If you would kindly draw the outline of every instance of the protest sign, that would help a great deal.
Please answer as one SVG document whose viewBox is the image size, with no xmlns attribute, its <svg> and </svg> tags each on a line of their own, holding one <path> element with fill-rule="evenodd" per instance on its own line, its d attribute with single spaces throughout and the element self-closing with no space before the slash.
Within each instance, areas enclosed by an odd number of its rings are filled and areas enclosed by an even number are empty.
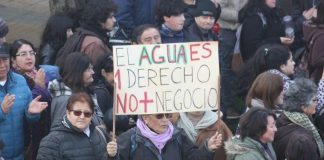
<svg viewBox="0 0 324 160">
<path fill-rule="evenodd" d="M 144 45 L 113 46 L 114 68 L 114 79 L 116 84 L 115 104 L 115 110 L 117 115 L 147 114 L 180 112 L 199 111 L 218 109 L 219 105 L 219 75 L 218 42 L 195 42 L 191 43 L 180 43 L 166 44 Z"/>
</svg>

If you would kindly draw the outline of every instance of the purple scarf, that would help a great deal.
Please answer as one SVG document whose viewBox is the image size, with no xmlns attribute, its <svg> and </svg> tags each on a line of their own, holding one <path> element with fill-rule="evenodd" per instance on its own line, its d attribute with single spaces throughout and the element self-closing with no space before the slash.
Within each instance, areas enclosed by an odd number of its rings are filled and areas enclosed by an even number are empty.
<svg viewBox="0 0 324 160">
<path fill-rule="evenodd" d="M 168 121 L 168 126 L 169 126 L 165 132 L 160 134 L 154 134 L 143 121 L 140 117 L 137 121 L 136 125 L 139 129 L 142 135 L 150 140 L 152 140 L 151 141 L 159 151 L 161 154 L 161 152 L 168 140 L 170 140 L 172 137 L 173 132 L 174 128 L 170 121 L 169 123 Z"/>
</svg>

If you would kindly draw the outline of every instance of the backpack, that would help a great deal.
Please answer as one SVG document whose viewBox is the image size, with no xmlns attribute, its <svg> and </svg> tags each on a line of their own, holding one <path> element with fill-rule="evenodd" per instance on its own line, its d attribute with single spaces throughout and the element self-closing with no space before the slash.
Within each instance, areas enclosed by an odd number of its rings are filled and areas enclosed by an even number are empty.
<svg viewBox="0 0 324 160">
<path fill-rule="evenodd" d="M 241 53 L 241 47 L 240 49 L 241 42 L 240 44 L 241 37 L 241 33 L 243 26 L 243 24 L 240 24 L 237 29 L 236 32 L 236 40 L 233 55 L 231 66 L 231 67 L 234 72 L 238 72 L 243 64 L 244 64 L 243 59 Z M 266 28 L 267 24 L 265 16 L 262 13 L 258 12 L 258 16 L 261 18 L 263 26 L 263 28 Z"/>
<path fill-rule="evenodd" d="M 55 64 L 60 67 L 66 57 L 68 55 L 71 53 L 76 52 L 81 50 L 82 43 L 85 37 L 88 36 L 96 36 L 96 34 L 90 31 L 85 30 L 81 28 L 77 30 L 72 36 L 68 38 L 64 45 L 59 51 L 56 56 L 56 60 Z"/>
</svg>

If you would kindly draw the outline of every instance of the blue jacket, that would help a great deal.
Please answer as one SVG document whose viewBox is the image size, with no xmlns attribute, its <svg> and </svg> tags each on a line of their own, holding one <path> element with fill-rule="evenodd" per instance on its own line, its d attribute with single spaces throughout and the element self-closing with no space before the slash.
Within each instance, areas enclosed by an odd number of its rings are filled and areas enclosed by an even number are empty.
<svg viewBox="0 0 324 160">
<path fill-rule="evenodd" d="M 28 122 L 37 121 L 39 118 L 39 114 L 35 115 L 31 115 L 27 113 L 28 106 L 32 99 L 32 95 L 30 90 L 26 82 L 24 77 L 10 71 L 8 74 L 7 82 L 4 86 L 0 86 L 0 102 L 2 102 L 6 94 L 15 94 L 15 99 L 14 104 L 8 114 L 5 115 L 0 108 L 0 137 L 4 142 L 4 148 L 2 152 L 4 159 L 9 160 L 23 160 L 24 138 L 24 118 L 26 118 Z"/>
</svg>

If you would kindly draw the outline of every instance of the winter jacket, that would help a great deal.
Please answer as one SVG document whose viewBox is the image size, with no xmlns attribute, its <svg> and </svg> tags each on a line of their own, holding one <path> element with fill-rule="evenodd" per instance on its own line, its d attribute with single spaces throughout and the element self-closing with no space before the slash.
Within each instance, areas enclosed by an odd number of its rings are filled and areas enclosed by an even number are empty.
<svg viewBox="0 0 324 160">
<path fill-rule="evenodd" d="M 116 18 L 120 26 L 125 30 L 128 37 L 131 37 L 132 32 L 134 28 L 140 25 L 145 24 L 155 24 L 155 10 L 158 0 L 114 0 L 114 1 L 118 7 L 118 11 L 116 14 Z"/>
<path fill-rule="evenodd" d="M 316 84 L 318 82 L 321 77 L 323 72 L 324 62 L 324 53 L 323 55 L 324 49 L 324 24 L 322 25 L 317 26 L 314 24 L 309 23 L 311 22 L 305 22 L 303 27 L 303 31 L 305 40 L 307 43 L 309 48 L 309 52 L 307 56 L 308 67 L 309 71 L 310 77 L 315 80 Z"/>
<path fill-rule="evenodd" d="M 246 61 L 251 58 L 253 57 L 257 48 L 265 44 L 273 43 L 277 44 L 281 44 L 280 37 L 285 37 L 284 28 L 283 24 L 281 22 L 281 17 L 276 9 L 271 9 L 267 14 L 256 11 L 252 11 L 248 13 L 248 14 L 244 19 L 242 25 L 241 37 L 240 42 L 240 47 L 243 60 Z"/>
<path fill-rule="evenodd" d="M 141 135 L 140 131 L 136 126 L 119 136 L 117 141 L 118 145 L 118 158 L 117 156 L 113 159 L 124 160 L 141 160 L 145 159 L 150 160 L 163 160 L 161 159 L 168 160 L 213 160 L 213 152 L 208 151 L 207 146 L 202 147 L 204 148 L 199 149 L 190 141 L 185 134 L 183 130 L 175 127 L 172 138 L 168 141 L 162 150 L 161 155 L 158 150 L 149 139 Z"/>
<path fill-rule="evenodd" d="M 249 1 L 247 0 L 220 0 L 220 5 L 222 9 L 218 22 L 220 24 L 221 28 L 226 29 L 235 30 L 237 29 L 239 25 L 238 20 L 238 13 L 241 8 Z"/>
<path fill-rule="evenodd" d="M 66 115 L 60 125 L 52 129 L 49 135 L 46 136 L 41 142 L 37 156 L 37 160 L 106 160 L 107 158 L 106 144 L 110 141 L 105 134 L 101 134 L 98 129 L 94 125 L 90 125 L 90 136 L 88 137 L 84 132 L 77 128 L 73 126 L 68 120 Z M 102 133 L 105 133 L 104 130 L 101 130 Z"/>
<path fill-rule="evenodd" d="M 251 138 L 247 137 L 242 140 L 238 137 L 234 137 L 233 139 L 226 142 L 225 143 L 225 147 L 227 154 L 227 159 L 230 160 L 272 160 L 267 152 L 261 143 Z M 268 143 L 264 146 L 267 146 L 270 152 L 273 156 L 274 158 L 273 160 L 276 160 L 276 156 L 273 148 L 271 143 Z"/>
<path fill-rule="evenodd" d="M 39 114 L 32 115 L 27 113 L 28 106 L 32 99 L 32 95 L 30 90 L 26 82 L 25 78 L 18 74 L 9 71 L 8 76 L 7 82 L 4 86 L 0 86 L 0 102 L 2 102 L 5 95 L 7 94 L 11 94 L 15 95 L 15 100 L 13 105 L 11 109 L 7 115 L 4 114 L 0 108 L 0 137 L 3 141 L 5 146 L 2 152 L 2 156 L 7 160 L 23 160 L 24 142 L 24 118 L 26 118 L 28 122 L 36 122 L 39 118 Z"/>
<path fill-rule="evenodd" d="M 204 31 L 200 29 L 199 28 L 195 22 L 188 27 L 189 28 L 184 29 L 184 41 L 187 42 L 192 42 L 209 41 L 217 41 L 218 39 L 215 33 L 214 34 L 211 30 L 205 31 Z"/>
<path fill-rule="evenodd" d="M 294 153 L 295 155 L 299 154 L 299 158 L 301 159 L 308 160 L 318 160 L 321 158 L 320 157 L 317 145 L 312 133 L 308 130 L 304 128 L 299 125 L 292 122 L 283 114 L 277 119 L 276 124 L 278 130 L 275 135 L 273 146 L 275 150 L 278 160 L 285 160 L 287 154 L 291 154 L 290 157 L 292 157 Z M 302 137 L 303 139 L 299 147 L 296 145 L 290 145 L 297 141 L 301 139 Z M 298 150 L 301 145 L 302 146 L 301 150 Z M 295 147 L 290 147 L 293 146 Z"/>
<path fill-rule="evenodd" d="M 40 86 L 35 84 L 34 80 L 30 77 L 24 74 L 22 74 L 26 80 L 28 85 L 31 90 L 33 99 L 37 97 L 37 96 L 41 96 L 40 100 L 39 101 L 48 103 L 48 107 L 44 110 L 41 112 L 39 121 L 31 124 L 27 124 L 27 126 L 25 130 L 25 134 L 31 136 L 26 136 L 26 140 L 25 144 L 29 145 L 32 144 L 32 150 L 30 150 L 30 154 L 35 160 L 40 140 L 44 137 L 49 133 L 51 121 L 50 116 L 50 106 L 52 98 L 47 88 L 48 84 L 48 80 L 46 75 L 45 80 L 45 88 L 40 87 Z M 16 72 L 14 73 L 21 74 L 19 71 L 15 71 L 13 68 L 12 70 Z"/>
</svg>

